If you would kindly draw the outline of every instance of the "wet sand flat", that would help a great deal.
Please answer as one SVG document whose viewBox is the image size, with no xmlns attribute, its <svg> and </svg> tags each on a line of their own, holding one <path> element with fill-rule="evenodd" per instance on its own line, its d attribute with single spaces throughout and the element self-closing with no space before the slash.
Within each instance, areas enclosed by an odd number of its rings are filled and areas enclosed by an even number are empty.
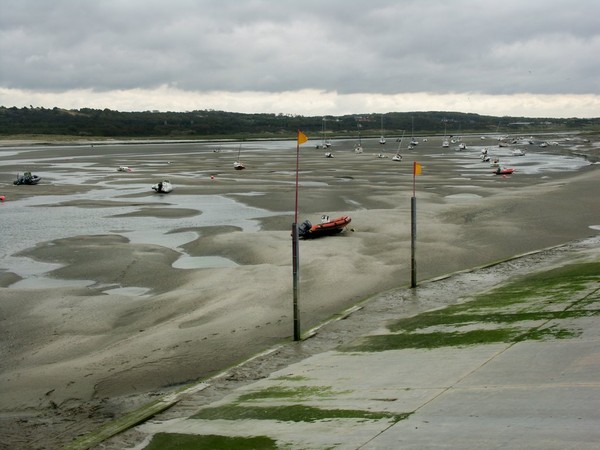
<svg viewBox="0 0 600 450">
<path fill-rule="evenodd" d="M 245 142 L 241 153 L 246 171 L 232 170 L 240 143 L 214 145 L 201 143 L 27 147 L 0 147 L 3 203 L 0 207 L 6 238 L 1 246 L 0 297 L 2 340 L 0 376 L 0 409 L 7 420 L 41 411 L 87 416 L 97 423 L 183 383 L 207 377 L 292 337 L 291 226 L 294 214 L 296 145 L 289 142 Z M 412 161 L 422 163 L 423 173 L 416 178 L 417 216 L 417 272 L 419 281 L 597 234 L 600 224 L 598 145 L 563 142 L 554 147 L 527 146 L 526 157 L 514 157 L 491 140 L 467 139 L 468 149 L 461 152 L 441 148 L 441 139 L 433 137 L 413 149 L 402 148 L 403 162 L 391 161 L 398 147 L 390 139 L 384 150 L 375 139 L 364 141 L 364 153 L 355 155 L 352 141 L 334 141 L 331 159 L 308 143 L 301 147 L 299 203 L 299 219 L 319 222 L 321 215 L 351 215 L 350 229 L 338 236 L 300 242 L 301 278 L 299 290 L 302 328 L 306 330 L 375 293 L 410 285 L 410 204 L 413 191 Z M 479 159 L 481 149 L 485 146 L 517 171 L 509 177 L 493 176 L 491 167 Z M 14 175 L 27 169 L 43 178 L 38 186 L 13 186 Z M 176 188 L 168 195 L 155 194 L 150 185 L 168 178 Z M 212 266 L 203 259 L 219 257 L 232 264 Z M 121 164 L 134 168 L 129 174 L 115 170 Z"/>
</svg>

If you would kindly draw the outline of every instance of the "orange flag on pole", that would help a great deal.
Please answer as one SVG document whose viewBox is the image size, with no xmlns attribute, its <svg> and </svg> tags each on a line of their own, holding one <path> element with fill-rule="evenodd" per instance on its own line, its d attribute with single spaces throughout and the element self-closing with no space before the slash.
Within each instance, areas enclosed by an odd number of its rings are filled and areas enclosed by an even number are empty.
<svg viewBox="0 0 600 450">
<path fill-rule="evenodd" d="M 298 145 L 300 145 L 308 141 L 308 137 L 302 132 L 299 129 L 297 139 Z"/>
<path fill-rule="evenodd" d="M 420 175 L 422 172 L 422 165 L 416 162 L 414 162 L 414 168 L 413 173 L 416 177 L 416 175 Z"/>
</svg>

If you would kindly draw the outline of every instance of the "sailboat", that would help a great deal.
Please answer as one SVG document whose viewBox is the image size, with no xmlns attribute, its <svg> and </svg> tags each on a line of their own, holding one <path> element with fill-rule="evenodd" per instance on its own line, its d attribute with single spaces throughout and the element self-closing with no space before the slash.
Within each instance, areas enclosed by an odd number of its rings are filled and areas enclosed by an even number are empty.
<svg viewBox="0 0 600 450">
<path fill-rule="evenodd" d="M 404 130 L 401 138 L 400 138 L 397 152 L 396 153 L 392 158 L 393 161 L 397 161 L 398 162 L 402 161 L 402 155 L 401 157 L 400 152 L 403 136 L 404 138 Z"/>
<path fill-rule="evenodd" d="M 355 146 L 354 150 L 356 154 L 359 154 L 363 152 L 362 144 L 361 140 L 360 131 L 361 124 L 357 124 L 358 134 L 358 141 L 355 145 Z"/>
<path fill-rule="evenodd" d="M 450 144 L 447 137 L 446 133 L 447 133 L 446 127 L 446 123 L 444 120 L 444 127 L 445 125 L 444 134 L 444 138 L 442 143 L 442 147 L 444 148 L 448 148 L 450 145 Z"/>
<path fill-rule="evenodd" d="M 412 125 L 411 138 L 410 146 L 413 147 L 417 145 L 419 143 L 414 136 L 414 117 L 411 117 L 412 121 Z"/>
<path fill-rule="evenodd" d="M 331 147 L 331 143 L 329 139 L 326 140 L 325 136 L 326 134 L 326 119 L 324 116 L 322 119 L 322 141 L 321 148 L 326 149 L 324 148 L 329 148 Z M 318 150 L 319 146 L 317 143 L 316 147 Z"/>
<path fill-rule="evenodd" d="M 385 144 L 386 142 L 386 140 L 384 136 L 383 129 L 383 114 L 381 117 L 381 136 L 379 142 L 381 144 Z"/>
<path fill-rule="evenodd" d="M 235 170 L 241 170 L 245 169 L 245 168 L 244 164 L 240 161 L 240 156 L 242 144 L 240 143 L 238 151 L 238 155 L 237 159 L 234 163 L 233 166 Z"/>
</svg>

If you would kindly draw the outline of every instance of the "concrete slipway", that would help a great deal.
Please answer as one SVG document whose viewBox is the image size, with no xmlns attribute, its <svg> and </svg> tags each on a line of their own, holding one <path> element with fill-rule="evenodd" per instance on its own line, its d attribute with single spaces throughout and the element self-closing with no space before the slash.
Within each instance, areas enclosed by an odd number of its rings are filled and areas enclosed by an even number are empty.
<svg viewBox="0 0 600 450">
<path fill-rule="evenodd" d="M 586 240 L 473 271 L 426 283 L 414 292 L 407 291 L 384 294 L 335 324 L 327 324 L 302 346 L 321 339 L 337 339 L 333 348 L 323 349 L 270 372 L 265 378 L 239 386 L 208 402 L 201 400 L 211 381 L 182 393 L 180 404 L 140 425 L 101 444 L 101 448 L 154 448 L 156 433 L 189 435 L 201 449 L 202 436 L 213 435 L 246 438 L 266 436 L 273 448 L 302 449 L 415 449 L 432 448 L 475 449 L 488 448 L 587 449 L 600 448 L 600 273 L 591 271 L 584 278 L 567 276 L 559 282 L 561 270 L 576 264 L 600 267 L 600 236 Z M 504 338 L 481 343 L 432 345 L 399 345 L 393 335 L 459 337 L 482 331 L 508 331 Z M 403 328 L 396 323 L 392 304 L 401 301 L 415 306 L 415 310 L 436 309 L 444 318 L 425 327 Z M 514 287 L 530 283 L 521 275 L 558 269 L 558 275 L 521 294 Z M 435 297 L 461 294 L 456 303 L 464 306 L 451 313 L 435 303 Z M 493 298 L 505 288 L 512 291 L 504 302 L 485 303 L 486 292 Z"/>
</svg>

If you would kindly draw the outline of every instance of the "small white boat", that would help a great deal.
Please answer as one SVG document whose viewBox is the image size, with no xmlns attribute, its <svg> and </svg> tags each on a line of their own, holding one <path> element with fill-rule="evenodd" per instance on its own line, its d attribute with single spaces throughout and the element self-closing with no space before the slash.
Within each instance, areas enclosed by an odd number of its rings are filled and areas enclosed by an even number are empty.
<svg viewBox="0 0 600 450">
<path fill-rule="evenodd" d="M 466 144 L 461 142 L 459 145 L 459 150 L 466 150 L 467 147 Z"/>
<path fill-rule="evenodd" d="M 404 137 L 404 130 L 401 138 L 400 137 L 398 141 L 399 143 L 398 148 L 396 153 L 392 158 L 392 160 L 398 162 L 402 161 L 402 155 L 400 154 L 401 144 L 402 146 L 402 141 Z"/>
<path fill-rule="evenodd" d="M 326 152 L 325 155 L 326 158 L 333 158 L 333 156 L 331 152 Z"/>
<path fill-rule="evenodd" d="M 417 146 L 419 144 L 418 140 L 414 137 L 414 117 L 411 117 L 411 140 L 409 145 L 413 147 Z"/>
<path fill-rule="evenodd" d="M 173 189 L 173 187 L 169 180 L 164 180 L 152 186 L 152 189 L 156 191 L 158 193 L 170 193 Z"/>
<path fill-rule="evenodd" d="M 133 169 L 127 166 L 119 166 L 117 169 L 117 171 L 122 172 L 132 172 L 133 170 Z"/>
<path fill-rule="evenodd" d="M 521 149 L 516 149 L 512 150 L 512 155 L 515 156 L 524 156 L 525 154 L 525 152 Z"/>
<path fill-rule="evenodd" d="M 240 161 L 241 146 L 242 144 L 240 143 L 238 151 L 238 155 L 237 159 L 233 164 L 234 170 L 244 170 L 245 168 L 244 164 Z"/>
<path fill-rule="evenodd" d="M 450 143 L 447 137 L 446 124 L 445 122 L 444 124 L 444 137 L 442 143 L 442 148 L 448 148 L 450 145 Z"/>
<path fill-rule="evenodd" d="M 362 146 L 361 144 L 357 144 L 357 146 L 356 144 L 354 150 L 356 154 L 359 154 L 363 152 Z"/>
</svg>

